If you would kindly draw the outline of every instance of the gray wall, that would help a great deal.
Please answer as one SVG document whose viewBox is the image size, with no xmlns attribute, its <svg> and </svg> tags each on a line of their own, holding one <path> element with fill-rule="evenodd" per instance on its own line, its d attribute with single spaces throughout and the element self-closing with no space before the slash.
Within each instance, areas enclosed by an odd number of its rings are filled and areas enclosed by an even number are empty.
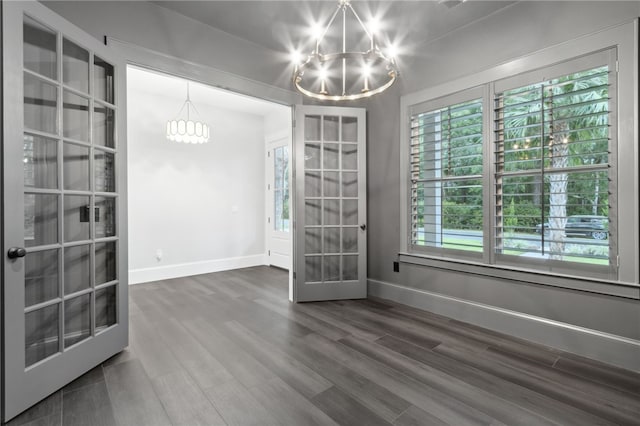
<svg viewBox="0 0 640 426">
<path fill-rule="evenodd" d="M 46 1 L 43 3 L 54 11 L 100 40 L 107 36 L 175 57 L 211 67 L 237 75 L 290 89 L 290 73 L 283 69 L 282 53 L 269 51 L 249 42 L 156 5 L 143 1 Z"/>
<path fill-rule="evenodd" d="M 616 2 L 568 2 L 520 2 L 433 42 L 418 45 L 415 57 L 404 60 L 401 77 L 395 89 L 367 102 L 368 116 L 368 202 L 369 244 L 368 275 L 370 279 L 423 290 L 516 311 L 640 340 L 640 310 L 638 301 L 537 285 L 476 276 L 419 266 L 402 264 L 400 273 L 393 273 L 392 262 L 396 260 L 399 251 L 406 251 L 400 244 L 400 146 L 407 141 L 400 141 L 400 96 L 447 82 L 491 67 L 547 47 L 621 23 L 628 22 L 640 15 L 640 1 Z"/>
</svg>

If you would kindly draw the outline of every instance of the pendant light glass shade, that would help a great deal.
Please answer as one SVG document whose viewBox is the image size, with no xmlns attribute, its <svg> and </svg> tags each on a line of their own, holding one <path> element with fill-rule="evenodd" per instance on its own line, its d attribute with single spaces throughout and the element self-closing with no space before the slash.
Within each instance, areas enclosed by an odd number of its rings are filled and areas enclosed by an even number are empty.
<svg viewBox="0 0 640 426">
<path fill-rule="evenodd" d="M 202 144 L 209 142 L 210 133 L 210 129 L 208 125 L 200 121 L 195 121 L 191 120 L 191 109 L 198 113 L 190 99 L 189 84 L 187 81 L 187 98 L 178 115 L 179 117 L 186 108 L 186 119 L 182 118 L 177 118 L 173 120 L 169 120 L 166 125 L 166 136 L 168 140 L 180 143 Z"/>
</svg>

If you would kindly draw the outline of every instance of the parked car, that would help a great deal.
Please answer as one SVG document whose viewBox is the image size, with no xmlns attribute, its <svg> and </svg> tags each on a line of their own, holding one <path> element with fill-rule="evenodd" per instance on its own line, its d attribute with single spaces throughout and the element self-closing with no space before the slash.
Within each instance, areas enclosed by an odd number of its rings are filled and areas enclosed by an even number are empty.
<svg viewBox="0 0 640 426">
<path fill-rule="evenodd" d="M 608 218 L 604 216 L 588 215 L 572 215 L 567 218 L 565 229 L 565 234 L 568 236 L 576 236 L 591 237 L 598 240 L 604 240 L 608 238 L 609 222 Z M 536 233 L 541 233 L 544 225 L 545 233 L 548 233 L 549 223 L 545 222 L 546 223 L 536 225 Z"/>
</svg>

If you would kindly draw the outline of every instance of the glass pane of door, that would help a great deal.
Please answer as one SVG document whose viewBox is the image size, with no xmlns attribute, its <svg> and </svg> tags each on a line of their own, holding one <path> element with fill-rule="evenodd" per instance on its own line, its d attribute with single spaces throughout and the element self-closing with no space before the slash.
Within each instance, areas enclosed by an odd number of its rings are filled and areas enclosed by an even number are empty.
<svg viewBox="0 0 640 426">
<path fill-rule="evenodd" d="M 357 279 L 358 191 L 357 143 L 352 143 L 354 118 L 330 115 L 314 116 L 306 116 L 304 121 L 312 127 L 305 131 L 305 154 L 310 153 L 312 158 L 305 157 L 305 233 L 307 241 L 305 255 L 310 257 L 307 267 L 306 282 L 338 282 Z M 321 222 L 317 212 L 313 206 L 322 205 Z M 343 134 L 347 137 L 347 141 L 341 140 Z"/>
<path fill-rule="evenodd" d="M 95 100 L 113 102 L 114 67 L 99 57 L 94 59 L 94 81 L 91 85 L 90 63 L 93 55 L 91 51 L 67 39 L 32 18 L 25 17 L 23 22 L 24 36 L 24 132 L 23 142 L 24 198 L 24 242 L 29 251 L 25 259 L 25 340 L 24 367 L 28 367 L 93 336 L 98 326 L 103 329 L 116 323 L 117 238 L 115 221 L 116 197 L 95 196 L 95 192 L 116 193 L 115 111 L 113 106 L 99 105 Z M 110 282 L 110 287 L 96 291 L 94 286 Z M 101 312 L 94 312 L 94 296 Z M 63 99 L 61 112 L 58 103 L 60 93 Z M 62 63 L 62 75 L 57 72 L 58 63 Z M 92 124 L 89 113 L 92 109 L 95 119 Z M 62 51 L 57 48 L 61 39 Z"/>
</svg>

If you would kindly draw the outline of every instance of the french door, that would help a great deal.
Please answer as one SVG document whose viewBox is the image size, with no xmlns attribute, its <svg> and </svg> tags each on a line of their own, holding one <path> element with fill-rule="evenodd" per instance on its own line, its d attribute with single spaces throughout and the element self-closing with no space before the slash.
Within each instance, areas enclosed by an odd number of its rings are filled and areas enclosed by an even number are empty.
<svg viewBox="0 0 640 426">
<path fill-rule="evenodd" d="M 124 84 L 125 66 L 108 48 L 35 1 L 6 2 L 2 3 L 3 33 L 3 133 L 2 154 L 4 207 L 3 212 L 3 305 L 2 320 L 4 335 L 2 421 L 8 420 L 124 348 L 128 339 L 126 238 Z"/>
<path fill-rule="evenodd" d="M 295 220 L 295 271 L 293 300 L 298 302 L 307 301 L 366 298 L 366 165 L 366 113 L 365 109 L 333 107 L 297 106 L 296 111 L 295 154 L 296 211 Z"/>
</svg>

